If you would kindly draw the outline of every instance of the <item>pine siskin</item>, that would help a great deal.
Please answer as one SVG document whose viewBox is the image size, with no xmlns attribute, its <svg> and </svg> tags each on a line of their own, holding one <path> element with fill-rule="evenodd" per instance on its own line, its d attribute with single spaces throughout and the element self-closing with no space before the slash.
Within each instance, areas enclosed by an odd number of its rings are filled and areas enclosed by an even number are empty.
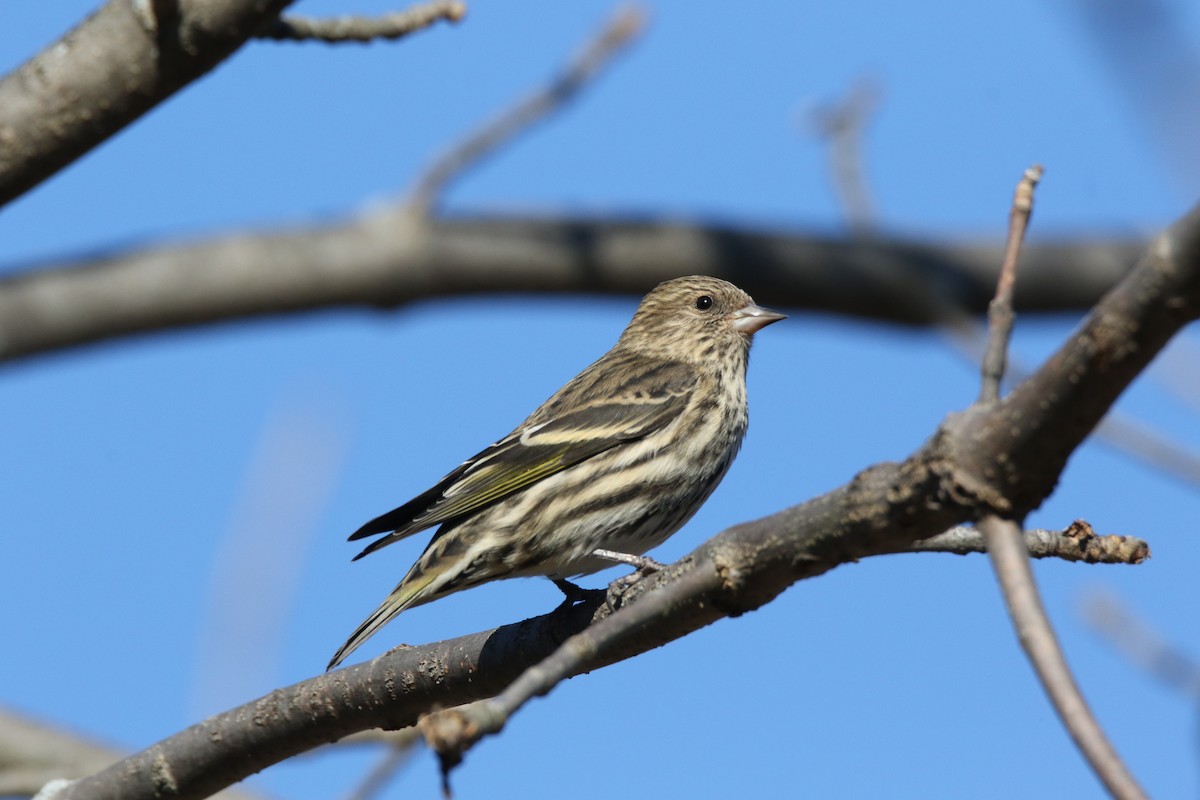
<svg viewBox="0 0 1200 800">
<path fill-rule="evenodd" d="M 745 377 L 752 334 L 784 316 L 757 306 L 745 292 L 718 278 L 694 276 L 662 282 L 644 298 L 627 328 L 610 351 L 559 390 L 514 431 L 458 467 L 429 490 L 400 507 L 365 524 L 350 539 L 387 533 L 364 549 L 356 559 L 426 528 L 441 526 L 416 563 L 378 609 L 359 626 L 328 664 L 331 670 L 388 621 L 403 610 L 491 580 L 541 574 L 558 581 L 610 567 L 613 561 L 595 555 L 598 548 L 637 556 L 661 543 L 692 516 L 724 476 L 739 448 L 748 423 Z"/>
</svg>

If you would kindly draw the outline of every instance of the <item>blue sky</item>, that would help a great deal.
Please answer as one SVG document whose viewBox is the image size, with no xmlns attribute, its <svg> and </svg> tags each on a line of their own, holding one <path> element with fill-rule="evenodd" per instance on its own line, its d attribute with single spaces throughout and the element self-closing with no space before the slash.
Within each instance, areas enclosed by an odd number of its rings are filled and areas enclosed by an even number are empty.
<svg viewBox="0 0 1200 800">
<path fill-rule="evenodd" d="M 210 714 L 313 674 L 402 575 L 423 544 L 413 540 L 353 565 L 345 534 L 415 494 L 504 432 L 615 341 L 636 300 L 505 297 L 434 301 L 394 313 L 348 311 L 174 333 L 46 357 L 0 369 L 0 461 L 6 572 L 0 610 L 11 656 L 0 661 L 0 702 L 136 749 Z M 448 213 L 543 211 L 637 213 L 841 232 L 823 148 L 803 128 L 803 109 L 839 96 L 861 77 L 876 78 L 886 95 L 866 141 L 866 172 L 886 231 L 942 239 L 1001 236 L 1014 182 L 1032 161 L 1046 166 L 1031 235 L 1151 234 L 1191 207 L 1197 188 L 1142 114 L 1146 98 L 1117 79 L 1071 4 L 848 1 L 840 4 L 654 2 L 648 34 L 574 105 L 466 176 L 444 199 Z M 454 778 L 460 797 L 604 797 L 633 788 L 640 794 L 847 797 L 1102 797 L 1061 729 L 1016 645 L 985 558 L 928 555 L 872 559 L 796 586 L 768 607 L 627 663 L 569 681 L 471 753 Z M 328 220 L 398 196 L 447 144 L 543 81 L 609 16 L 610 4 L 474 2 L 463 24 L 372 47 L 258 43 L 0 214 L 0 270 L 79 251 L 242 228 Z M 978 372 L 932 333 L 797 313 L 758 336 L 749 376 L 752 427 L 737 463 L 709 504 L 655 555 L 675 559 L 727 525 L 769 513 L 841 484 L 870 463 L 907 456 L 945 415 L 975 399 Z M 1140 568 L 1037 563 L 1044 597 L 1081 684 L 1117 746 L 1154 797 L 1194 796 L 1199 782 L 1194 714 L 1180 697 L 1143 674 L 1087 629 L 1078 610 L 1089 593 L 1111 592 L 1189 652 L 1200 653 L 1195 620 L 1200 495 L 1092 442 L 1071 461 L 1058 492 L 1029 522 L 1055 528 L 1084 517 L 1102 531 L 1147 537 L 1155 557 Z M 396 644 L 428 642 L 543 613 L 560 600 L 547 581 L 495 583 L 404 614 L 354 656 L 371 657 Z M 1120 409 L 1199 449 L 1198 407 L 1165 388 L 1195 373 L 1198 339 L 1190 329 L 1122 399 Z M 251 779 L 254 788 L 282 798 L 338 797 L 358 783 L 377 754 L 347 751 L 301 758 Z M 0 32 L 0 67 L 15 66 L 83 16 L 91 2 L 9 0 Z M 1014 352 L 1028 365 L 1049 353 L 1077 320 L 1019 318 Z M 434 760 L 422 753 L 385 796 L 437 796 Z M 376 0 L 297 3 L 303 14 L 379 13 L 393 8 Z M 1200 40 L 1200 9 L 1180 7 L 1179 28 L 1191 43 Z"/>
</svg>

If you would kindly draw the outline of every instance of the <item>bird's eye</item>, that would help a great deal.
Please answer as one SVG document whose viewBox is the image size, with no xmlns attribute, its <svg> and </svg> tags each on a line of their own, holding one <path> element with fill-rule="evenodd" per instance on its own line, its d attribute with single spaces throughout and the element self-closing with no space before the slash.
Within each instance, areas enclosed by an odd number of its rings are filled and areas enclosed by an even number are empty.
<svg viewBox="0 0 1200 800">
<path fill-rule="evenodd" d="M 702 295 L 695 300 L 695 307 L 700 310 L 706 310 L 712 307 L 713 303 L 713 297 L 706 295 Z"/>
</svg>

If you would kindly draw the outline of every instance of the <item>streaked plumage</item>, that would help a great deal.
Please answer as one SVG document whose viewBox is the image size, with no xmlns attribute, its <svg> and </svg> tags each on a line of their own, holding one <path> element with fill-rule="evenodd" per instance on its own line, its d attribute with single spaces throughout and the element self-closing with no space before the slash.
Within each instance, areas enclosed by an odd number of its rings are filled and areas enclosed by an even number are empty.
<svg viewBox="0 0 1200 800">
<path fill-rule="evenodd" d="M 752 333 L 783 316 L 757 307 L 748 295 L 724 280 L 695 276 L 663 282 L 646 296 L 614 348 L 564 386 L 510 434 L 468 460 L 428 490 L 402 506 L 367 523 L 349 538 L 353 540 L 382 533 L 356 559 L 426 528 L 441 526 L 414 566 L 381 606 L 360 625 L 329 663 L 331 669 L 400 611 L 493 579 L 540 574 L 557 579 L 594 572 L 613 564 L 592 554 L 598 548 L 639 555 L 661 543 L 689 519 L 721 480 L 739 449 L 748 422 L 745 376 Z"/>
</svg>

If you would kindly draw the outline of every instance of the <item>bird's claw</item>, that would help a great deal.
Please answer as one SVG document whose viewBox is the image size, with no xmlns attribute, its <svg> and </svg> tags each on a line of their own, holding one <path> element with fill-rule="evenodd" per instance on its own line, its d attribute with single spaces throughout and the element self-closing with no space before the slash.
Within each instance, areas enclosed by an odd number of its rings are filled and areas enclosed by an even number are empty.
<svg viewBox="0 0 1200 800">
<path fill-rule="evenodd" d="M 593 550 L 593 556 L 618 563 L 626 564 L 635 568 L 636 570 L 614 581 L 611 587 L 619 596 L 643 578 L 648 575 L 665 569 L 665 565 L 647 556 L 622 553 L 604 549 Z"/>
<path fill-rule="evenodd" d="M 564 595 L 564 599 L 560 607 L 569 607 L 579 602 L 584 602 L 604 590 L 594 589 L 585 589 L 565 579 L 551 579 L 555 585 Z"/>
<path fill-rule="evenodd" d="M 592 552 L 594 556 L 607 560 L 632 566 L 642 575 L 650 574 L 665 569 L 665 565 L 647 556 L 622 553 L 605 549 L 597 549 Z"/>
</svg>

